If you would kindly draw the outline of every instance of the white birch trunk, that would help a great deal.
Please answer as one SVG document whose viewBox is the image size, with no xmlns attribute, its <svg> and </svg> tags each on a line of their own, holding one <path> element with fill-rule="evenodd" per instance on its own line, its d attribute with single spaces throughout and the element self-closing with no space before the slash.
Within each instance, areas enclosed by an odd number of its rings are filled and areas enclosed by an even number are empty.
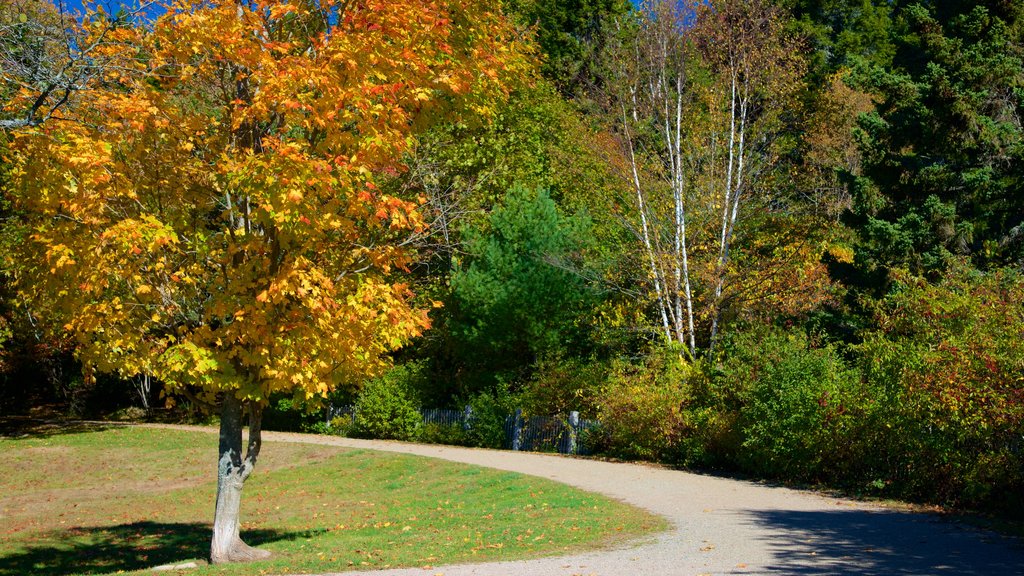
<svg viewBox="0 0 1024 576">
<path fill-rule="evenodd" d="M 739 103 L 739 111 L 738 129 L 733 128 L 733 134 L 739 134 L 736 153 L 736 171 L 734 181 L 730 176 L 731 193 L 726 195 L 727 200 L 724 204 L 722 236 L 714 300 L 709 346 L 709 352 L 713 351 L 717 338 L 721 312 L 721 299 L 729 256 L 730 246 L 738 213 L 739 204 L 742 193 L 745 163 L 745 133 L 749 101 L 749 85 L 745 79 Z M 731 106 L 732 116 L 731 125 L 736 126 L 736 76 L 734 71 L 733 76 L 733 102 Z M 730 172 L 732 172 L 733 154 L 732 136 L 730 142 Z"/>
<path fill-rule="evenodd" d="M 628 146 L 634 184 L 637 200 L 637 205 L 641 221 L 641 234 L 644 247 L 650 266 L 665 337 L 667 341 L 671 342 L 671 330 L 666 309 L 666 296 L 663 289 L 655 254 L 650 236 L 649 225 L 646 213 L 647 209 L 639 176 L 639 172 L 636 162 L 635 154 L 628 127 L 625 109 L 623 107 L 623 118 L 624 136 Z"/>
<path fill-rule="evenodd" d="M 693 313 L 693 305 L 688 262 L 688 254 L 684 189 L 684 181 L 681 137 L 683 86 L 682 75 L 676 77 L 676 123 L 675 146 L 676 165 L 678 169 L 676 177 L 678 223 L 680 242 L 679 250 L 681 258 L 684 294 L 687 316 L 687 332 L 691 357 L 696 357 L 695 332 Z"/>
</svg>

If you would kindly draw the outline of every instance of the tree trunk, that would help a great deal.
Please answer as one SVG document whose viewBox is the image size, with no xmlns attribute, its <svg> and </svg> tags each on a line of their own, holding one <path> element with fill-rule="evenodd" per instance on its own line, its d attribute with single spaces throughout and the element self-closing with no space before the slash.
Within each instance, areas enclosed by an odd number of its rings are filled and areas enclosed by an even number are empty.
<svg viewBox="0 0 1024 576">
<path fill-rule="evenodd" d="M 666 291 L 662 289 L 661 275 L 657 266 L 654 248 L 651 240 L 647 215 L 647 208 L 644 201 L 643 189 L 640 181 L 636 158 L 629 130 L 625 108 L 622 104 L 623 125 L 624 135 L 630 155 L 630 162 L 635 190 L 637 197 L 637 206 L 641 223 L 642 239 L 651 270 L 651 274 L 654 284 L 657 301 L 662 320 L 662 325 L 667 343 L 672 341 L 669 318 L 666 310 L 669 304 L 666 283 L 665 287 Z M 632 112 L 636 116 L 636 108 Z"/>
<path fill-rule="evenodd" d="M 261 446 L 261 434 L 260 425 L 262 408 L 254 405 L 250 417 L 249 441 L 244 461 L 242 457 L 242 401 L 235 397 L 233 393 L 229 392 L 225 395 L 220 424 L 218 475 L 218 485 L 210 559 L 213 564 L 258 560 L 271 556 L 268 551 L 252 548 L 241 540 L 239 532 L 240 505 L 243 485 L 254 467 Z"/>
</svg>

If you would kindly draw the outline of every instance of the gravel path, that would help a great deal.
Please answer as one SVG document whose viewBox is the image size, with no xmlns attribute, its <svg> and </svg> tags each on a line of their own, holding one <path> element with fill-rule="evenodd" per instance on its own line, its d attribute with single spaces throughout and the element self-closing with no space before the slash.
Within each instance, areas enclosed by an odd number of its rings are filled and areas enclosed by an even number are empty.
<svg viewBox="0 0 1024 576">
<path fill-rule="evenodd" d="M 352 573 L 343 575 L 370 574 L 377 576 L 620 576 L 643 575 L 674 576 L 721 575 L 954 575 L 959 576 L 1024 574 L 1024 548 L 1022 542 L 927 514 L 909 513 L 820 494 L 634 464 L 604 462 L 539 454 L 348 439 L 337 437 L 266 432 L 264 440 L 315 443 L 426 456 L 544 477 L 621 500 L 666 517 L 673 526 L 667 531 L 624 548 L 534 560 Z"/>
<path fill-rule="evenodd" d="M 1024 575 L 1024 548 L 1019 541 L 929 515 L 893 510 L 875 505 L 789 489 L 699 475 L 645 465 L 597 461 L 540 454 L 357 440 L 320 436 L 264 433 L 265 440 L 324 444 L 440 458 L 547 478 L 634 504 L 670 519 L 672 529 L 629 547 L 581 553 L 573 556 L 527 561 L 366 572 L 375 576 L 590 576 L 745 574 L 784 575 L 836 574 L 869 575 Z"/>
</svg>

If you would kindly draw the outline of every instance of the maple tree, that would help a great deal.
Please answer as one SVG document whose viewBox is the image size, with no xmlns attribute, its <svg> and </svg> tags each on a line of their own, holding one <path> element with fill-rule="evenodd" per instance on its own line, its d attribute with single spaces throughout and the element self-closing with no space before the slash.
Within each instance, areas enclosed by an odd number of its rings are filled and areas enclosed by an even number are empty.
<svg viewBox="0 0 1024 576">
<path fill-rule="evenodd" d="M 65 109 L 74 105 L 84 93 L 88 93 L 111 70 L 131 67 L 135 54 L 122 45 L 134 35 L 131 26 L 147 8 L 154 4 L 153 0 L 142 1 L 137 5 L 123 8 L 117 16 L 77 19 L 60 0 L 56 4 L 32 0 L 10 0 L 0 6 L 0 124 L 3 130 L 39 125 L 51 119 L 60 119 Z"/>
<path fill-rule="evenodd" d="M 402 241 L 423 228 L 415 200 L 386 194 L 375 183 L 376 176 L 401 172 L 401 156 L 412 147 L 416 130 L 452 113 L 481 114 L 530 68 L 527 49 L 501 15 L 474 1 L 263 0 L 190 2 L 179 0 L 149 27 L 97 27 L 94 34 L 117 35 L 119 41 L 97 43 L 97 55 L 120 60 L 92 82 L 89 97 L 66 111 L 62 122 L 29 123 L 13 137 L 14 169 L 10 193 L 21 210 L 28 241 L 19 247 L 17 277 L 22 297 L 76 336 L 81 358 L 98 369 L 123 375 L 152 374 L 170 391 L 191 394 L 195 400 L 221 403 L 217 507 L 211 549 L 212 562 L 252 560 L 267 555 L 244 544 L 239 537 L 240 492 L 259 455 L 261 413 L 271 394 L 290 391 L 298 400 L 314 403 L 337 386 L 351 384 L 383 367 L 385 355 L 428 326 L 427 312 L 412 305 L 410 288 L 397 277 L 412 260 Z M 248 447 L 242 455 L 242 423 L 249 419 Z"/>
</svg>

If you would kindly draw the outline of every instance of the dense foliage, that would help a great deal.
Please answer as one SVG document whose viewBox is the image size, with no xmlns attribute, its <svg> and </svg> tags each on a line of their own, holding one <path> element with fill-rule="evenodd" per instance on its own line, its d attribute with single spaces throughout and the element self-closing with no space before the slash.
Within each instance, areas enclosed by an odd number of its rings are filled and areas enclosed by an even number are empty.
<svg viewBox="0 0 1024 576">
<path fill-rule="evenodd" d="M 170 16 L 145 24 L 134 11 L 75 20 L 16 0 L 0 8 L 2 167 L 5 267 L 0 323 L 4 346 L 0 410 L 27 410 L 54 399 L 81 413 L 93 405 L 90 391 L 124 385 L 123 406 L 139 396 L 138 377 L 153 376 L 156 395 L 195 407 L 227 390 L 258 407 L 274 401 L 276 423 L 358 435 L 502 447 L 508 415 L 581 415 L 601 422 L 579 440 L 604 453 L 846 488 L 853 491 L 1024 515 L 1024 201 L 1024 6 L 1003 0 L 715 0 L 707 1 L 509 0 L 491 10 L 473 2 L 252 2 L 240 21 L 233 3 L 175 4 Z M 473 425 L 422 425 L 419 408 L 468 408 Z M 306 413 L 323 399 L 355 407 L 355 417 Z M 34 373 L 49 382 L 29 396 L 18 383 Z M 58 70 L 81 71 L 76 83 L 53 83 Z"/>
</svg>

